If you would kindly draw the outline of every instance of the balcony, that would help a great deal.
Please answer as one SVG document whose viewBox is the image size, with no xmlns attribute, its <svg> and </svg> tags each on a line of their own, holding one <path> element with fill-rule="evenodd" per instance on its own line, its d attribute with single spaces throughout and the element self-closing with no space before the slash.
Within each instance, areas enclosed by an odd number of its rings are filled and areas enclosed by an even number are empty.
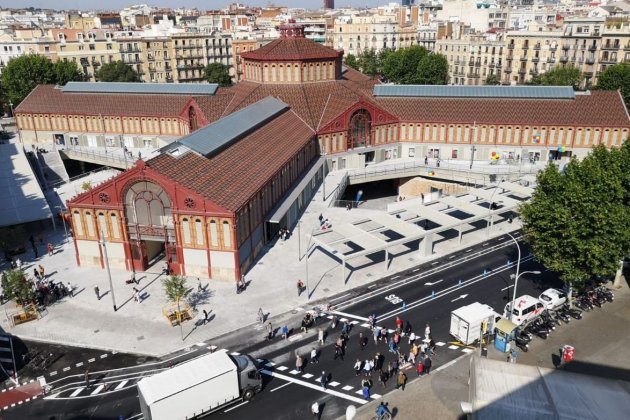
<svg viewBox="0 0 630 420">
<path fill-rule="evenodd" d="M 200 75 L 198 76 L 180 76 L 179 79 L 180 82 L 184 82 L 188 81 L 192 82 L 195 81 L 203 81 L 204 79 L 204 77 Z"/>
<path fill-rule="evenodd" d="M 591 57 L 585 59 L 585 63 L 589 65 L 593 65 L 595 63 L 595 59 Z"/>
<path fill-rule="evenodd" d="M 549 63 L 555 63 L 555 58 L 553 57 L 547 57 L 546 62 Z"/>
<path fill-rule="evenodd" d="M 179 64 L 175 67 L 179 70 L 194 69 L 198 69 L 206 67 L 203 64 L 199 63 L 192 63 L 190 64 Z"/>
<path fill-rule="evenodd" d="M 530 68 L 529 74 L 533 76 L 539 75 L 538 74 L 538 70 L 534 68 L 532 68 L 531 70 Z"/>
<path fill-rule="evenodd" d="M 583 73 L 585 77 L 593 77 L 593 71 L 586 71 Z"/>
<path fill-rule="evenodd" d="M 525 43 L 522 47 L 523 50 L 525 50 L 529 49 L 529 44 L 527 43 Z"/>
<path fill-rule="evenodd" d="M 479 61 L 475 63 L 475 67 L 481 67 L 481 62 Z"/>
<path fill-rule="evenodd" d="M 507 73 L 511 73 L 512 71 L 511 67 L 509 67 L 505 69 L 504 72 Z"/>
<path fill-rule="evenodd" d="M 142 51 L 137 47 L 131 47 L 127 48 L 121 47 L 119 50 L 120 53 L 136 53 Z"/>
<path fill-rule="evenodd" d="M 487 66 L 492 69 L 495 67 L 495 63 L 491 63 Z"/>
<path fill-rule="evenodd" d="M 524 68 L 519 68 L 518 73 L 522 75 L 526 74 L 526 69 Z"/>
<path fill-rule="evenodd" d="M 563 50 L 568 51 L 570 49 L 570 45 L 568 44 L 563 44 L 562 47 Z"/>
<path fill-rule="evenodd" d="M 557 51 L 557 45 L 554 45 L 550 47 L 550 51 L 555 51 L 553 52 Z"/>
<path fill-rule="evenodd" d="M 541 45 L 542 44 L 538 43 L 534 45 L 533 49 L 535 50 L 539 50 L 541 49 Z"/>
<path fill-rule="evenodd" d="M 620 48 L 620 44 L 618 43 L 605 43 L 607 44 L 603 44 L 601 47 L 602 50 L 617 50 Z"/>
<path fill-rule="evenodd" d="M 569 57 L 567 56 L 561 56 L 560 58 L 560 62 L 565 63 L 567 63 L 569 59 Z"/>
<path fill-rule="evenodd" d="M 589 51 L 593 52 L 597 50 L 597 45 L 590 45 L 588 49 Z"/>
<path fill-rule="evenodd" d="M 511 50 L 514 49 L 515 44 L 511 43 L 507 45 L 507 48 Z"/>
<path fill-rule="evenodd" d="M 532 62 L 537 63 L 540 61 L 540 57 L 533 57 L 532 60 Z"/>
<path fill-rule="evenodd" d="M 528 61 L 528 57 L 526 56 L 521 56 L 520 59 L 521 62 L 525 62 Z"/>
<path fill-rule="evenodd" d="M 147 61 L 149 62 L 153 62 L 155 60 L 153 56 L 149 55 L 148 57 L 147 55 Z"/>
<path fill-rule="evenodd" d="M 600 64 L 616 64 L 617 62 L 616 57 L 603 57 L 599 60 Z"/>
</svg>

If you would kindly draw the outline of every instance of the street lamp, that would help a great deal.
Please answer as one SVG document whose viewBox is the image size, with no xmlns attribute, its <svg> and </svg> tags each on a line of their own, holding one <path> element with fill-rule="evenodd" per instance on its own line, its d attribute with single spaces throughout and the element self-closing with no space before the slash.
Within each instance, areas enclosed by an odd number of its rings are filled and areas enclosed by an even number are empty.
<svg viewBox="0 0 630 420">
<path fill-rule="evenodd" d="M 64 215 L 63 214 L 63 207 L 58 205 L 53 208 L 58 209 L 59 209 L 59 213 L 61 216 L 62 221 L 64 228 L 65 235 L 64 240 L 64 242 L 67 242 L 67 237 L 68 237 L 66 224 Z M 56 193 L 56 188 L 55 191 Z"/>
<path fill-rule="evenodd" d="M 522 273 L 519 273 L 520 268 L 521 252 L 520 246 L 517 240 L 511 234 L 506 232 L 507 235 L 513 240 L 517 247 L 518 253 L 517 266 L 516 270 L 516 274 L 513 275 L 515 280 L 514 287 L 512 302 L 510 308 L 510 313 L 509 317 L 510 321 L 512 320 L 516 296 L 518 281 L 520 277 L 524 274 L 534 274 L 538 275 L 542 272 L 538 270 L 530 271 L 526 271 Z"/>
<path fill-rule="evenodd" d="M 108 257 L 105 238 L 102 226 L 100 231 L 101 235 L 101 239 L 99 242 L 103 249 L 108 278 L 112 298 L 113 308 L 116 313 L 117 307 L 114 294 L 114 290 L 112 282 L 111 274 Z"/>
<path fill-rule="evenodd" d="M 324 151 L 323 156 L 324 156 L 323 173 L 323 200 L 325 203 L 326 199 L 325 185 L 326 171 L 327 162 L 326 159 L 326 154 Z"/>
<path fill-rule="evenodd" d="M 477 130 L 476 125 L 476 121 L 474 121 L 473 126 L 473 143 L 471 146 L 471 155 L 470 168 L 468 169 L 472 170 L 473 163 L 474 157 L 474 153 L 476 149 L 474 145 L 474 144 L 476 140 L 476 134 Z"/>
</svg>

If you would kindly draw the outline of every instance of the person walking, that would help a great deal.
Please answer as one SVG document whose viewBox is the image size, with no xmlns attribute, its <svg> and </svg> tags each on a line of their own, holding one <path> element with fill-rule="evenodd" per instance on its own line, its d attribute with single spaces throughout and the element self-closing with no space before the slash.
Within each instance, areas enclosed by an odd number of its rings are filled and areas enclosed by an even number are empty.
<svg viewBox="0 0 630 420">
<path fill-rule="evenodd" d="M 426 356 L 424 360 L 424 372 L 429 375 L 432 364 L 432 361 L 430 357 L 428 356 Z"/>
<path fill-rule="evenodd" d="M 98 286 L 94 286 L 94 291 L 96 295 L 98 301 L 99 299 L 99 302 L 101 298 L 100 294 L 100 290 Z"/>
<path fill-rule="evenodd" d="M 296 354 L 296 370 L 300 372 L 300 373 L 304 373 L 304 361 L 300 354 Z"/>
<path fill-rule="evenodd" d="M 287 341 L 289 333 L 289 329 L 287 325 L 284 325 L 282 328 L 282 338 Z"/>
<path fill-rule="evenodd" d="M 320 408 L 318 403 L 317 401 L 313 403 L 311 407 L 311 412 L 314 417 L 318 419 L 319 419 L 320 415 Z"/>
<path fill-rule="evenodd" d="M 264 313 L 262 309 L 263 308 L 259 308 L 257 318 L 258 322 L 261 322 L 259 323 L 264 324 Z"/>
<path fill-rule="evenodd" d="M 48 243 L 47 246 L 48 256 L 52 256 L 54 251 L 54 245 L 52 243 Z"/>
<path fill-rule="evenodd" d="M 89 370 L 87 369 L 85 369 L 84 374 L 84 379 L 86 388 L 89 388 L 90 384 L 89 377 Z"/>
<path fill-rule="evenodd" d="M 273 330 L 272 323 L 269 321 L 267 325 L 267 340 L 271 340 L 273 337 Z"/>
<path fill-rule="evenodd" d="M 325 371 L 322 371 L 322 373 L 319 380 L 320 384 L 325 391 L 327 389 L 327 385 L 328 379 Z"/>
<path fill-rule="evenodd" d="M 378 344 L 378 341 L 380 337 L 381 331 L 380 333 L 380 328 L 376 327 L 373 329 L 373 333 L 374 341 L 375 345 Z"/>
<path fill-rule="evenodd" d="M 204 308 L 203 312 L 204 316 L 203 325 L 207 325 L 206 324 L 208 321 L 209 314 L 208 313 Z"/>
<path fill-rule="evenodd" d="M 320 328 L 318 328 L 318 342 L 320 345 L 324 345 L 324 331 Z"/>
<path fill-rule="evenodd" d="M 356 359 L 356 361 L 354 365 L 355 375 L 355 376 L 359 376 L 361 373 L 362 367 L 362 363 L 360 359 Z"/>
<path fill-rule="evenodd" d="M 298 297 L 300 296 L 304 288 L 304 283 L 300 280 L 298 280 L 297 283 L 297 289 Z"/>
<path fill-rule="evenodd" d="M 39 272 L 40 274 L 40 278 L 43 280 L 45 277 L 45 271 L 44 267 L 40 264 L 41 265 L 38 265 Z"/>
<path fill-rule="evenodd" d="M 66 290 L 68 294 L 71 298 L 74 297 L 73 292 L 73 288 L 70 283 L 71 282 L 67 282 L 66 286 Z"/>
<path fill-rule="evenodd" d="M 382 385 L 383 388 L 384 386 L 385 388 L 388 377 L 387 371 L 384 370 L 380 372 L 379 377 L 379 381 Z"/>
<path fill-rule="evenodd" d="M 316 348 L 313 347 L 310 354 L 310 359 L 311 359 L 310 363 L 313 364 L 317 364 L 319 361 L 319 354 Z"/>
<path fill-rule="evenodd" d="M 416 367 L 418 377 L 423 375 L 424 371 L 424 365 L 422 360 L 420 360 L 417 364 L 417 369 Z"/>
<path fill-rule="evenodd" d="M 428 340 L 430 339 L 431 333 L 431 329 L 429 323 L 430 322 L 426 322 L 425 331 L 425 339 Z"/>
<path fill-rule="evenodd" d="M 407 377 L 405 373 L 401 371 L 398 373 L 397 384 L 396 389 L 401 388 L 402 388 L 402 391 L 404 391 L 407 379 Z"/>
<path fill-rule="evenodd" d="M 364 373 L 366 377 L 371 377 L 372 375 L 373 365 L 371 360 L 367 359 L 366 359 L 363 366 Z"/>
<path fill-rule="evenodd" d="M 362 391 L 362 395 L 364 399 L 364 400 L 369 401 L 370 397 L 370 388 L 367 386 L 363 386 Z"/>
</svg>

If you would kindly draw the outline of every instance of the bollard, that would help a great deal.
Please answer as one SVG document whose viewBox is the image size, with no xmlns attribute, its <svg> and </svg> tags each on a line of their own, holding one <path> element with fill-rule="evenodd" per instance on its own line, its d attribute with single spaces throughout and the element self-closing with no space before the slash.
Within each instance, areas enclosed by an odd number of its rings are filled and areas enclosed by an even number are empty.
<svg viewBox="0 0 630 420">
<path fill-rule="evenodd" d="M 432 294 L 431 297 L 434 298 L 435 298 L 435 292 L 436 291 L 432 290 Z"/>
<path fill-rule="evenodd" d="M 458 282 L 458 287 L 461 287 L 462 283 L 462 281 L 460 278 Z"/>
<path fill-rule="evenodd" d="M 486 278 L 488 273 L 487 269 L 484 269 L 483 276 L 485 278 Z"/>
<path fill-rule="evenodd" d="M 404 300 L 402 303 L 402 309 L 405 309 L 406 307 L 406 303 Z"/>
</svg>

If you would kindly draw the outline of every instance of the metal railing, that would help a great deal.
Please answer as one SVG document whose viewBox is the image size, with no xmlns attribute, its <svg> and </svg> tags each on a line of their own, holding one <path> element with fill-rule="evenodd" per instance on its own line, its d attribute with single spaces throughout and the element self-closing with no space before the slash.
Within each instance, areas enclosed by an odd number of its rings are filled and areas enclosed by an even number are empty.
<svg viewBox="0 0 630 420">
<path fill-rule="evenodd" d="M 70 158 L 85 158 L 98 161 L 99 163 L 112 165 L 124 168 L 128 168 L 134 165 L 137 158 L 134 156 L 126 156 L 124 155 L 120 156 L 111 151 L 103 150 L 89 150 L 79 149 L 72 147 L 74 148 L 67 148 L 63 149 L 63 153 Z"/>
<path fill-rule="evenodd" d="M 330 195 L 329 197 L 332 197 L 331 201 L 330 202 L 329 207 L 334 207 L 335 205 L 334 203 L 338 201 L 340 196 L 344 193 L 347 186 L 349 182 L 349 177 L 347 172 L 346 172 L 337 186 Z M 325 197 L 326 200 L 328 197 Z"/>
</svg>

